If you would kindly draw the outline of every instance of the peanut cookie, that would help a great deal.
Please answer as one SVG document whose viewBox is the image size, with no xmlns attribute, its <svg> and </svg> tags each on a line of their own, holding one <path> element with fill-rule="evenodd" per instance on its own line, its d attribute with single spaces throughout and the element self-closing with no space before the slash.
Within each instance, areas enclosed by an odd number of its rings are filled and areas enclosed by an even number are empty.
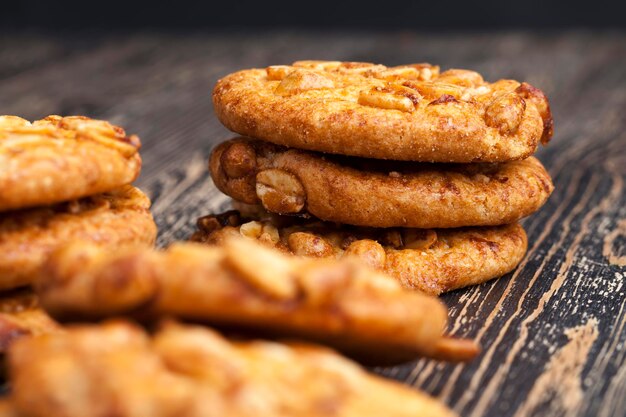
<svg viewBox="0 0 626 417">
<path fill-rule="evenodd" d="M 12 387 L 9 402 L 2 405 L 8 415 L 11 407 L 15 416 L 28 417 L 60 416 L 67 417 L 170 417 L 174 416 L 197 417 L 316 417 L 329 416 L 342 417 L 397 416 L 450 417 L 455 415 L 445 405 L 421 392 L 368 373 L 356 364 L 325 348 L 313 345 L 259 341 L 231 341 L 207 328 L 167 323 L 153 336 L 126 322 L 108 322 L 95 326 L 72 327 L 66 333 L 19 341 L 10 350 L 10 366 Z"/>
<path fill-rule="evenodd" d="M 423 64 L 388 67 L 366 63 L 315 61 L 301 61 L 289 66 L 273 66 L 266 69 L 252 69 L 233 73 L 218 81 L 213 93 L 213 101 L 218 118 L 228 128 L 240 134 L 301 149 L 372 158 L 432 162 L 499 162 L 526 158 L 535 152 L 539 142 L 546 144 L 552 136 L 553 122 L 548 101 L 542 91 L 524 82 L 502 80 L 492 83 L 485 82 L 480 74 L 473 71 L 454 69 L 439 73 L 439 67 Z"/>
<path fill-rule="evenodd" d="M 246 236 L 287 253 L 306 257 L 327 258 L 357 257 L 363 262 L 396 278 L 405 288 L 416 289 L 433 295 L 471 285 L 478 284 L 503 275 L 514 269 L 524 256 L 527 246 L 526 234 L 520 224 L 510 224 L 505 226 L 452 229 L 381 229 L 345 226 L 316 220 L 270 215 L 260 209 L 255 212 L 256 206 L 246 207 L 248 213 L 231 211 L 218 215 L 205 216 L 198 220 L 199 231 L 192 236 L 193 241 L 219 245 L 229 236 Z"/>
<path fill-rule="evenodd" d="M 40 308 L 37 297 L 31 290 L 25 289 L 20 289 L 0 294 L 0 355 L 6 353 L 7 349 L 15 340 L 25 336 L 46 334 L 60 331 L 60 325 L 50 318 L 45 311 Z"/>
<path fill-rule="evenodd" d="M 50 204 L 83 197 L 107 191 L 132 182 L 138 176 L 141 166 L 141 160 L 138 151 L 140 143 L 136 136 L 127 136 L 123 129 L 103 121 L 77 116 L 70 117 L 50 116 L 32 123 L 16 116 L 0 116 L 0 211 Z"/>
<path fill-rule="evenodd" d="M 177 243 L 164 252 L 140 248 L 112 254 L 100 248 L 77 245 L 64 248 L 52 255 L 37 288 L 43 306 L 53 317 L 74 320 L 78 318 L 94 319 L 123 314 L 146 320 L 169 316 L 255 331 L 262 335 L 296 337 L 328 344 L 369 363 L 397 363 L 423 355 L 440 359 L 467 360 L 478 352 L 472 341 L 443 336 L 447 319 L 446 307 L 436 298 L 404 289 L 392 278 L 356 263 L 291 257 L 240 237 L 226 240 L 221 247 L 213 247 L 190 243 Z"/>
<path fill-rule="evenodd" d="M 113 247 L 128 245 L 152 245 L 156 236 L 156 226 L 149 210 L 150 201 L 141 191 L 131 186 L 124 186 L 113 191 L 82 199 L 50 206 L 0 213 L 0 289 L 8 289 L 30 284 L 49 253 L 59 246 L 77 241 L 85 241 L 104 246 Z"/>
<path fill-rule="evenodd" d="M 239 201 L 250 204 L 260 203 L 269 211 L 280 214 L 310 214 L 320 219 L 361 226 L 382 227 L 447 228 L 453 227 L 497 225 L 512 223 L 538 210 L 546 201 L 554 188 L 550 177 L 540 162 L 534 157 L 500 164 L 423 164 L 328 156 L 278 146 L 244 138 L 237 138 L 220 144 L 211 154 L 209 167 L 216 186 L 224 193 Z"/>
</svg>

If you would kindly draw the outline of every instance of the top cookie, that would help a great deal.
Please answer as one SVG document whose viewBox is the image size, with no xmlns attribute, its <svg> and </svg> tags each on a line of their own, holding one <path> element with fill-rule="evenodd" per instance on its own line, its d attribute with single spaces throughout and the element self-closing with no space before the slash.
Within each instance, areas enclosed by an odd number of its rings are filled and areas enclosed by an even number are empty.
<svg viewBox="0 0 626 417">
<path fill-rule="evenodd" d="M 310 150 L 370 158 L 434 162 L 499 162 L 526 158 L 535 151 L 540 141 L 545 145 L 552 136 L 552 119 L 548 101 L 542 91 L 524 82 L 503 79 L 493 83 L 485 82 L 480 74 L 473 71 L 454 69 L 439 73 L 439 67 L 428 64 L 415 64 L 393 67 L 364 63 L 325 61 L 299 61 L 290 66 L 272 66 L 265 69 L 251 69 L 233 73 L 218 81 L 213 93 L 213 100 L 217 116 L 224 125 L 235 132 L 283 145 Z"/>
<path fill-rule="evenodd" d="M 141 160 L 138 152 L 141 143 L 136 135 L 127 136 L 124 130 L 105 121 L 95 120 L 80 116 L 65 117 L 50 116 L 32 123 L 17 116 L 0 116 L 0 211 L 51 204 L 84 197 L 111 190 L 134 181 L 140 172 Z"/>
</svg>

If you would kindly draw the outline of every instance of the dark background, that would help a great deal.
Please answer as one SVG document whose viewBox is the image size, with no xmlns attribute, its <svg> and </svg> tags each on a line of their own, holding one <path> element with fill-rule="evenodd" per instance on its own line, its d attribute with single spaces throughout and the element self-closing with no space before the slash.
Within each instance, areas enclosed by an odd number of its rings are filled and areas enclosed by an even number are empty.
<svg viewBox="0 0 626 417">
<path fill-rule="evenodd" d="M 59 31 L 79 29 L 83 30 L 124 29 L 220 30 L 227 28 L 242 30 L 289 27 L 294 28 L 372 29 L 447 30 L 504 29 L 624 28 L 626 9 L 622 0 L 567 1 L 529 0 L 508 1 L 489 0 L 485 1 L 447 0 L 438 1 L 380 0 L 347 1 L 333 0 L 264 0 L 248 1 L 234 0 L 217 2 L 188 0 L 166 1 L 128 1 L 112 0 L 103 2 L 70 0 L 53 1 L 39 0 L 4 1 L 0 7 L 0 23 L 4 29 L 42 29 Z"/>
</svg>

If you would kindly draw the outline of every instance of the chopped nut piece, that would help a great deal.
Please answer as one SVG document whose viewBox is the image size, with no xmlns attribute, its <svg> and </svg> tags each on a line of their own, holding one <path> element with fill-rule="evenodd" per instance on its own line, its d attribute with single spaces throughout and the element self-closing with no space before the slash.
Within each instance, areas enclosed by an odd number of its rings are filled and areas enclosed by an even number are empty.
<svg viewBox="0 0 626 417">
<path fill-rule="evenodd" d="M 231 210 L 218 215 L 209 215 L 201 217 L 197 221 L 197 225 L 200 230 L 207 233 L 210 233 L 223 227 L 239 225 L 240 223 L 240 216 L 238 211 L 234 210 Z"/>
<path fill-rule="evenodd" d="M 515 133 L 522 119 L 526 106 L 524 99 L 514 92 L 510 92 L 499 95 L 495 98 L 487 108 L 485 112 L 485 121 L 487 125 L 498 129 L 501 134 L 505 135 Z"/>
<path fill-rule="evenodd" d="M 256 168 L 256 154 L 253 147 L 243 142 L 236 142 L 223 151 L 220 158 L 221 166 L 225 173 L 230 178 L 241 178 L 255 172 Z"/>
<path fill-rule="evenodd" d="M 410 65 L 405 65 L 388 68 L 374 74 L 375 77 L 389 81 L 394 81 L 402 79 L 407 80 L 418 80 L 427 81 L 439 73 L 439 67 L 428 64 L 408 64 Z"/>
<path fill-rule="evenodd" d="M 463 88 L 457 85 L 437 82 L 438 83 L 431 82 L 405 81 L 402 85 L 417 91 L 427 100 L 432 100 L 437 99 L 444 95 L 451 96 L 458 99 L 463 95 Z"/>
<path fill-rule="evenodd" d="M 260 221 L 250 221 L 252 222 L 245 223 L 240 226 L 240 232 L 242 236 L 247 237 L 252 239 L 256 239 L 260 236 L 262 232 L 263 226 Z"/>
<path fill-rule="evenodd" d="M 303 186 L 296 176 L 288 172 L 278 169 L 267 169 L 258 173 L 256 177 L 256 193 L 264 207 L 273 212 L 281 214 L 290 213 L 297 213 L 303 209 L 305 201 L 305 192 Z"/>
<path fill-rule="evenodd" d="M 290 249 L 294 254 L 299 256 L 320 257 L 329 257 L 334 255 L 333 247 L 323 238 L 310 233 L 302 232 L 297 232 L 289 235 L 288 240 L 288 244 Z"/>
<path fill-rule="evenodd" d="M 342 66 L 342 62 L 338 61 L 327 61 L 305 60 L 297 61 L 292 64 L 293 67 L 306 68 L 310 69 L 323 70 L 329 71 L 334 70 Z"/>
<path fill-rule="evenodd" d="M 437 81 L 440 81 L 464 87 L 475 87 L 485 83 L 481 75 L 475 71 L 458 69 L 450 69 L 440 74 Z"/>
<path fill-rule="evenodd" d="M 403 239 L 401 234 L 399 230 L 392 229 L 384 233 L 382 239 L 383 244 L 388 245 L 394 248 L 401 248 L 404 244 Z"/>
<path fill-rule="evenodd" d="M 282 255 L 275 253 L 267 253 L 265 249 L 260 248 L 250 251 L 250 246 L 242 240 L 229 239 L 230 244 L 225 246 L 226 256 L 226 262 L 235 269 L 238 274 L 250 284 L 273 298 L 284 300 L 294 298 L 298 291 L 296 283 L 293 279 L 289 279 L 292 269 L 290 261 Z"/>
<path fill-rule="evenodd" d="M 268 80 L 281 80 L 293 70 L 291 67 L 283 65 L 277 65 L 273 66 L 266 67 L 266 69 Z"/>
<path fill-rule="evenodd" d="M 430 248 L 437 240 L 437 234 L 434 230 L 428 229 L 404 229 L 404 249 L 418 249 L 422 250 Z"/>
<path fill-rule="evenodd" d="M 369 266 L 376 269 L 382 269 L 385 264 L 386 255 L 382 246 L 376 241 L 368 239 L 362 239 L 351 243 L 344 253 L 344 256 L 351 257 L 355 257 L 362 261 Z"/>
<path fill-rule="evenodd" d="M 403 86 L 391 85 L 385 87 L 375 87 L 366 91 L 361 91 L 358 100 L 359 104 L 372 107 L 376 107 L 385 109 L 398 110 L 406 112 L 411 112 L 415 110 L 415 105 L 419 102 L 420 96 L 414 91 Z"/>
<path fill-rule="evenodd" d="M 446 104 L 451 103 L 457 103 L 460 101 L 451 95 L 445 94 L 443 95 L 437 99 L 429 103 L 429 106 L 436 105 Z"/>
<path fill-rule="evenodd" d="M 275 88 L 275 94 L 283 96 L 288 96 L 301 93 L 308 90 L 314 90 L 334 87 L 334 82 L 330 79 L 323 76 L 315 72 L 302 69 L 295 69 L 282 79 L 281 83 Z"/>
<path fill-rule="evenodd" d="M 260 242 L 272 245 L 272 246 L 278 243 L 280 239 L 280 237 L 278 229 L 269 223 L 263 224 L 262 232 L 258 239 Z"/>
<path fill-rule="evenodd" d="M 523 98 L 533 103 L 537 108 L 543 120 L 544 130 L 541 139 L 542 144 L 547 144 L 550 140 L 553 134 L 553 120 L 548 99 L 541 90 L 525 82 L 523 82 L 515 91 Z"/>
</svg>

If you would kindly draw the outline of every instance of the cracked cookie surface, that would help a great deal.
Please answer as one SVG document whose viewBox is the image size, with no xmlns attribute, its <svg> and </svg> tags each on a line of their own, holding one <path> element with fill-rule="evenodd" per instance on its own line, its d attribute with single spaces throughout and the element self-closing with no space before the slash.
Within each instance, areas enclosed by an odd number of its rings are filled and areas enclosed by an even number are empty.
<svg viewBox="0 0 626 417">
<path fill-rule="evenodd" d="M 261 204 L 269 211 L 280 214 L 310 214 L 323 220 L 362 226 L 381 227 L 448 228 L 454 227 L 498 225 L 512 223 L 538 210 L 547 200 L 553 189 L 551 178 L 541 163 L 534 156 L 524 160 L 495 164 L 424 164 L 332 156 L 282 147 L 246 138 L 236 138 L 218 145 L 211 154 L 209 168 L 216 187 L 236 200 L 249 204 Z"/>
<path fill-rule="evenodd" d="M 44 119 L 33 122 L 14 116 L 0 116 L 0 211 L 51 204 L 101 193 L 130 183 L 136 179 L 141 169 L 141 159 L 138 152 L 140 145 L 139 138 L 134 135 L 128 136 L 122 128 L 100 120 L 95 120 L 80 116 L 49 116 Z"/>
<path fill-rule="evenodd" d="M 219 80 L 213 92 L 213 101 L 218 118 L 227 128 L 240 134 L 287 146 L 314 151 L 371 158 L 431 162 L 498 162 L 523 159 L 534 153 L 540 142 L 546 144 L 552 136 L 553 122 L 548 101 L 542 91 L 525 82 L 506 80 L 488 83 L 477 72 L 457 69 L 440 72 L 439 67 L 428 64 L 416 64 L 392 67 L 367 63 L 323 61 L 299 61 L 290 66 L 284 65 L 238 71 Z"/>
<path fill-rule="evenodd" d="M 423 356 L 449 360 L 467 360 L 477 354 L 477 347 L 472 341 L 444 336 L 447 318 L 446 308 L 437 298 L 405 289 L 393 278 L 354 262 L 298 258 L 285 255 L 250 240 L 239 237 L 225 240 L 220 247 L 189 243 L 177 243 L 162 251 L 139 248 L 112 253 L 102 249 L 83 245 L 75 245 L 64 248 L 52 255 L 37 286 L 37 292 L 45 309 L 54 317 L 62 320 L 97 319 L 118 315 L 125 315 L 148 321 L 169 316 L 232 328 L 244 329 L 265 336 L 298 338 L 327 344 L 367 363 L 378 364 L 398 363 Z"/>
<path fill-rule="evenodd" d="M 156 226 L 149 209 L 150 203 L 148 197 L 135 187 L 127 185 L 109 192 L 81 199 L 49 206 L 0 213 L 0 289 L 14 288 L 32 283 L 46 257 L 54 250 L 60 246 L 78 241 L 111 247 L 130 245 L 152 245 L 156 237 Z"/>
<path fill-rule="evenodd" d="M 18 341 L 11 350 L 9 358 L 12 388 L 9 397 L 0 404 L 0 412 L 3 416 L 40 417 L 54 415 L 68 417 L 170 417 L 175 416 L 198 417 L 277 417 L 334 417 L 395 416 L 452 417 L 456 415 L 442 403 L 417 390 L 369 373 L 354 363 L 323 347 L 300 343 L 279 343 L 264 341 L 230 341 L 211 329 L 167 322 L 153 336 L 128 322 L 109 322 L 98 325 L 70 327 L 65 333 Z"/>
</svg>

